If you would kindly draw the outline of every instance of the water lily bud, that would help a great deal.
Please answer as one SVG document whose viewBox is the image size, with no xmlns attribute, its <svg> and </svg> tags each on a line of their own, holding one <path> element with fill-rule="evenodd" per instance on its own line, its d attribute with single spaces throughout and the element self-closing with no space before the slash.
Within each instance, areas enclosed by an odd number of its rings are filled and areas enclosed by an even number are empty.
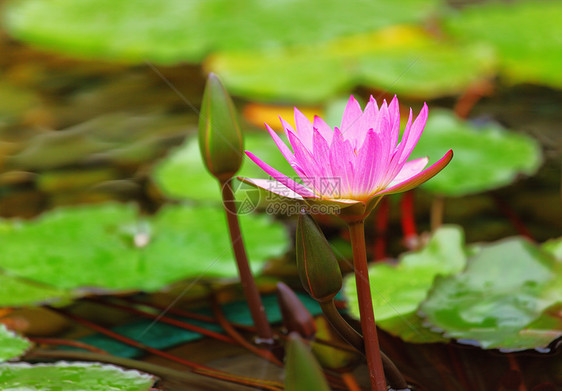
<svg viewBox="0 0 562 391">
<path fill-rule="evenodd" d="M 203 97 L 199 120 L 199 145 L 204 163 L 211 174 L 220 180 L 226 180 L 232 177 L 239 169 L 242 163 L 243 155 L 243 137 L 238 123 L 236 111 L 233 102 L 216 74 L 211 73 L 208 78 Z"/>
<path fill-rule="evenodd" d="M 299 217 L 296 235 L 296 254 L 297 266 L 300 279 L 306 291 L 317 301 L 322 302 L 331 300 L 340 290 L 342 286 L 342 277 L 338 262 L 328 242 L 318 226 L 315 222 L 309 215 L 302 213 Z"/>
<path fill-rule="evenodd" d="M 307 391 L 311 390 L 320 391 L 329 391 L 330 388 L 323 374 L 322 369 L 309 349 L 297 333 L 293 332 L 289 336 L 286 352 L 285 375 L 285 390 L 290 391 Z"/>
<path fill-rule="evenodd" d="M 288 332 L 296 332 L 302 337 L 309 340 L 315 337 L 316 331 L 315 321 L 312 315 L 289 286 L 282 282 L 277 282 L 277 296 L 279 305 L 281 312 L 283 324 Z"/>
</svg>

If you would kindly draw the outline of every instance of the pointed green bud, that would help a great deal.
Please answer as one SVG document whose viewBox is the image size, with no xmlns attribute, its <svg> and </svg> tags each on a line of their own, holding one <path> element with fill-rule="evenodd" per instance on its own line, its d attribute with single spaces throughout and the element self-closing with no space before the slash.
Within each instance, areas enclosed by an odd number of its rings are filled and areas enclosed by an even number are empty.
<svg viewBox="0 0 562 391">
<path fill-rule="evenodd" d="M 296 254 L 297 266 L 300 279 L 306 291 L 316 300 L 320 302 L 325 302 L 331 300 L 340 290 L 342 286 L 342 277 L 338 262 L 328 242 L 320 229 L 313 219 L 305 213 L 301 213 L 298 222 L 296 236 Z"/>
<path fill-rule="evenodd" d="M 289 334 L 286 357 L 285 370 L 285 390 L 290 391 L 308 391 L 312 390 L 319 391 L 329 391 L 330 388 L 326 379 L 323 374 L 322 369 L 308 347 L 296 332 Z"/>
<path fill-rule="evenodd" d="M 199 119 L 199 145 L 204 163 L 213 176 L 220 180 L 226 180 L 234 176 L 241 166 L 243 158 L 243 137 L 238 123 L 236 111 L 232 101 L 217 75 L 209 73 L 203 97 Z"/>
<path fill-rule="evenodd" d="M 287 329 L 288 332 L 296 332 L 302 337 L 309 340 L 314 338 L 316 331 L 315 320 L 311 314 L 293 290 L 289 286 L 282 282 L 277 282 L 277 298 L 282 317 L 283 326 Z"/>
</svg>

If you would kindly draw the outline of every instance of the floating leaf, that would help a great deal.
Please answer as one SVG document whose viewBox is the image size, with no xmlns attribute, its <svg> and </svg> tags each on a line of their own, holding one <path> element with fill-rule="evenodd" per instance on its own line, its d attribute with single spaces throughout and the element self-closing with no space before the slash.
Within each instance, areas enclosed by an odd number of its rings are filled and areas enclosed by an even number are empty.
<svg viewBox="0 0 562 391">
<path fill-rule="evenodd" d="M 494 59 L 492 53 L 484 46 L 460 46 L 436 41 L 420 29 L 409 27 L 393 27 L 383 31 L 346 38 L 324 44 L 263 51 L 244 51 L 219 54 L 210 58 L 207 67 L 222 76 L 226 86 L 235 94 L 266 100 L 276 100 L 281 99 L 304 102 L 317 102 L 360 85 L 412 96 L 432 97 L 460 93 L 469 85 L 493 73 Z"/>
<path fill-rule="evenodd" d="M 1 390 L 43 391 L 47 390 L 66 391 L 79 391 L 83 390 L 96 391 L 105 391 L 109 390 L 120 391 L 148 391 L 156 380 L 153 376 L 132 370 L 124 370 L 115 366 L 92 363 L 72 363 L 60 362 L 55 364 L 41 364 L 31 365 L 23 363 L 19 364 L 0 364 L 0 386 Z"/>
<path fill-rule="evenodd" d="M 547 308 L 560 302 L 562 295 L 562 265 L 551 256 L 522 238 L 511 238 L 490 245 L 482 246 L 479 251 L 468 263 L 466 270 L 456 275 L 437 279 L 427 299 L 420 308 L 428 322 L 435 328 L 442 330 L 444 335 L 456 339 L 460 342 L 477 345 L 486 348 L 499 348 L 505 350 L 518 350 L 536 348 L 543 348 L 554 339 L 562 334 L 562 330 L 550 329 L 544 330 L 544 326 L 555 325 L 560 326 L 559 312 L 545 312 Z"/>
<path fill-rule="evenodd" d="M 151 291 L 185 278 L 208 277 L 236 277 L 237 273 L 229 243 L 224 212 L 221 208 L 209 207 L 201 208 L 178 205 L 166 207 L 151 219 L 140 219 L 133 205 L 106 204 L 94 206 L 60 209 L 45 214 L 35 221 L 17 222 L 0 232 L 4 248 L 0 254 L 0 268 L 19 277 L 57 288 L 66 289 L 89 288 L 112 290 L 135 289 Z M 267 259 L 283 254 L 288 244 L 288 238 L 283 226 L 270 220 L 269 216 L 243 215 L 241 221 L 250 259 L 255 272 Z"/>
<path fill-rule="evenodd" d="M 435 12 L 440 2 L 436 0 L 404 0 L 399 4 L 391 0 L 377 0 L 343 3 L 338 0 L 310 0 L 304 3 L 287 0 L 270 1 L 250 0 L 235 3 L 229 0 L 124 0 L 117 2 L 109 0 L 58 0 L 46 2 L 41 0 L 17 1 L 7 10 L 5 20 L 7 29 L 16 37 L 33 43 L 39 46 L 81 56 L 140 62 L 148 60 L 164 63 L 201 60 L 210 51 L 252 48 L 275 47 L 305 42 L 325 41 L 339 36 L 377 29 L 394 24 L 419 21 Z"/>
<path fill-rule="evenodd" d="M 30 341 L 17 335 L 6 329 L 4 325 L 0 323 L 0 362 L 15 358 L 23 354 L 31 345 Z"/>
<path fill-rule="evenodd" d="M 562 44 L 562 3 L 555 1 L 542 1 L 528 0 L 507 3 L 501 2 L 491 2 L 465 7 L 457 14 L 445 20 L 445 29 L 451 34 L 466 42 L 481 42 L 492 46 L 497 53 L 502 73 L 512 82 L 519 83 L 531 83 L 542 84 L 558 88 L 562 87 L 562 52 L 559 48 Z"/>
<path fill-rule="evenodd" d="M 558 261 L 562 261 L 562 238 L 552 239 L 544 243 L 542 247 L 543 250 L 548 252 L 552 254 Z"/>
<path fill-rule="evenodd" d="M 65 301 L 72 296 L 70 292 L 66 290 L 57 288 L 12 276 L 0 274 L 0 307 L 18 307 L 28 305 Z"/>
<path fill-rule="evenodd" d="M 421 327 L 421 322 L 415 314 L 419 305 L 426 297 L 437 275 L 449 275 L 461 271 L 465 266 L 467 251 L 464 247 L 463 231 L 457 227 L 441 227 L 422 250 L 405 254 L 396 267 L 385 263 L 376 263 L 369 268 L 369 275 L 377 323 L 381 328 L 410 342 L 435 342 L 444 340 L 439 335 Z M 346 281 L 344 287 L 346 296 L 348 300 L 350 313 L 355 317 L 359 317 L 359 309 L 354 277 L 349 277 Z"/>
<path fill-rule="evenodd" d="M 438 175 L 423 185 L 424 189 L 437 193 L 450 196 L 461 196 L 493 189 L 507 185 L 514 181 L 518 174 L 532 175 L 538 168 L 542 160 L 539 144 L 535 140 L 527 136 L 506 131 L 493 123 L 478 127 L 457 118 L 451 113 L 434 109 L 430 114 L 425 130 L 413 153 L 412 158 L 429 156 L 430 160 L 441 156 L 451 148 L 454 152 L 454 157 L 450 164 Z"/>
<path fill-rule="evenodd" d="M 156 166 L 154 173 L 155 180 L 164 193 L 172 198 L 183 199 L 190 199 L 200 201 L 221 201 L 221 195 L 218 181 L 204 168 L 196 138 L 190 138 L 180 147 Z M 245 150 L 250 150 L 258 156 L 288 175 L 295 173 L 276 147 L 270 136 L 264 132 L 263 134 L 245 134 Z M 264 177 L 263 171 L 245 155 L 241 170 L 237 175 L 248 177 Z M 239 188 L 240 184 L 238 180 L 235 180 L 234 189 Z"/>
</svg>

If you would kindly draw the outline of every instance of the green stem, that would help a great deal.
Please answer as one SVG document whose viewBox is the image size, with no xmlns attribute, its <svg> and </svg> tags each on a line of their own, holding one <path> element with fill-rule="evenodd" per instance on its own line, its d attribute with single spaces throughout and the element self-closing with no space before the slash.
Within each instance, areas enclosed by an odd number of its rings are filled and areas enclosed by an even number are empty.
<svg viewBox="0 0 562 391">
<path fill-rule="evenodd" d="M 362 335 L 355 330 L 341 315 L 337 309 L 333 300 L 320 303 L 321 308 L 324 314 L 330 323 L 340 335 L 344 339 L 349 343 L 357 350 L 364 355 L 365 353 L 365 347 Z M 390 385 L 393 389 L 400 390 L 408 389 L 408 385 L 398 369 L 389 357 L 387 357 L 382 351 L 380 352 L 385 375 Z"/>
<path fill-rule="evenodd" d="M 240 277 L 241 283 L 250 311 L 252 318 L 257 330 L 259 342 L 265 344 L 274 344 L 273 335 L 270 324 L 267 319 L 260 295 L 254 280 L 249 264 L 242 236 L 238 219 L 237 209 L 231 183 L 232 178 L 220 181 L 222 192 L 223 203 L 226 213 L 231 241 Z"/>
<path fill-rule="evenodd" d="M 359 220 L 348 223 L 354 261 L 354 267 L 360 315 L 361 327 L 364 338 L 365 353 L 371 381 L 371 391 L 386 391 L 386 382 L 380 353 L 372 300 L 368 272 L 364 231 L 364 220 Z"/>
</svg>

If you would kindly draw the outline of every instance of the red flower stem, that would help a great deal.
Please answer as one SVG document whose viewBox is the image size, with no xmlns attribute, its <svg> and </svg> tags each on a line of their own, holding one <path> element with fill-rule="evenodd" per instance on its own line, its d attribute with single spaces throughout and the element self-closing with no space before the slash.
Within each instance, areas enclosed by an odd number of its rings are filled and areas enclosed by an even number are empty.
<svg viewBox="0 0 562 391">
<path fill-rule="evenodd" d="M 354 261 L 354 270 L 355 274 L 360 314 L 361 327 L 364 339 L 365 351 L 371 384 L 371 391 L 386 391 L 386 382 L 380 353 L 372 300 L 368 272 L 364 228 L 364 221 L 360 220 L 349 223 L 349 229 Z"/>
<path fill-rule="evenodd" d="M 109 354 L 104 350 L 96 347 L 79 341 L 56 338 L 28 337 L 29 340 L 37 344 L 59 346 L 69 346 L 89 351 L 94 353 L 105 354 Z"/>
<path fill-rule="evenodd" d="M 236 341 L 229 337 L 195 325 L 162 315 L 157 315 L 131 307 L 103 300 L 91 298 L 93 299 L 86 298 L 85 300 L 91 301 L 108 307 L 115 308 L 150 319 L 177 327 L 183 329 L 198 333 L 227 343 L 236 345 Z"/>
<path fill-rule="evenodd" d="M 194 372 L 217 379 L 250 386 L 257 386 L 267 390 L 280 390 L 282 389 L 277 382 L 250 378 L 231 374 L 211 368 L 205 365 L 199 364 L 146 345 L 98 325 L 95 323 L 76 315 L 61 309 L 50 307 L 51 310 L 60 314 L 88 328 L 98 332 L 111 338 L 128 345 L 160 357 L 167 359 L 191 368 Z"/>
<path fill-rule="evenodd" d="M 254 280 L 249 264 L 241 232 L 238 218 L 237 209 L 231 183 L 232 177 L 227 180 L 220 181 L 222 191 L 223 205 L 226 213 L 231 241 L 240 277 L 241 283 L 250 311 L 254 324 L 257 330 L 257 334 L 261 343 L 270 344 L 274 343 L 271 327 L 267 319 L 260 295 Z"/>
<path fill-rule="evenodd" d="M 230 337 L 243 347 L 255 354 L 278 366 L 283 367 L 283 363 L 273 355 L 270 351 L 257 348 L 256 346 L 250 343 L 239 333 L 235 329 L 229 322 L 223 313 L 219 303 L 214 297 L 212 303 L 212 309 L 220 325 Z"/>
</svg>

